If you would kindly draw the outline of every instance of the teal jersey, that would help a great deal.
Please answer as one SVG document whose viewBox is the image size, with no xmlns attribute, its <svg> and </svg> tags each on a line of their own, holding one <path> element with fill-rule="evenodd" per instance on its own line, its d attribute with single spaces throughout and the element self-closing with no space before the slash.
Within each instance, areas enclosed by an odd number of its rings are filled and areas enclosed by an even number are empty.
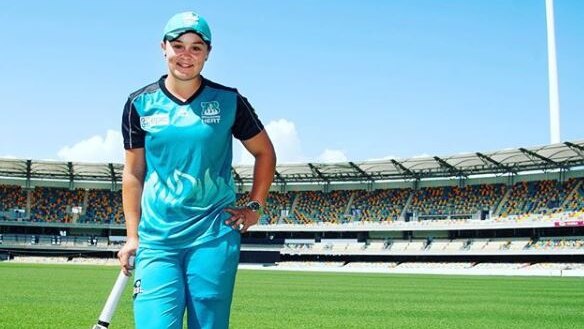
<svg viewBox="0 0 584 329">
<path fill-rule="evenodd" d="M 231 231 L 231 227 L 223 223 L 229 216 L 224 209 L 235 205 L 235 192 L 232 174 L 232 136 L 241 140 L 246 140 L 263 131 L 263 126 L 248 101 L 234 89 L 220 85 L 203 78 L 202 85 L 194 95 L 184 102 L 175 97 L 166 89 L 163 78 L 131 94 L 124 107 L 122 125 L 125 149 L 144 148 L 146 168 L 141 204 L 141 217 L 138 229 L 140 245 L 149 248 L 170 249 L 191 247 L 219 237 Z"/>
</svg>

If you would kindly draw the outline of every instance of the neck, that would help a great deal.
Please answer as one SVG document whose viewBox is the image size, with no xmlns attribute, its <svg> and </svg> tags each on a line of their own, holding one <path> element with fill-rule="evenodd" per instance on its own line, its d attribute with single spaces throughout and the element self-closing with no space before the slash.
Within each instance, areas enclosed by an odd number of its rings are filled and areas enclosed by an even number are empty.
<svg viewBox="0 0 584 329">
<path fill-rule="evenodd" d="M 184 101 L 188 99 L 194 94 L 195 94 L 200 87 L 202 83 L 202 78 L 199 74 L 196 78 L 189 80 L 185 81 L 179 80 L 175 78 L 170 74 L 165 78 L 165 85 L 169 92 L 170 92 L 176 97 Z"/>
</svg>

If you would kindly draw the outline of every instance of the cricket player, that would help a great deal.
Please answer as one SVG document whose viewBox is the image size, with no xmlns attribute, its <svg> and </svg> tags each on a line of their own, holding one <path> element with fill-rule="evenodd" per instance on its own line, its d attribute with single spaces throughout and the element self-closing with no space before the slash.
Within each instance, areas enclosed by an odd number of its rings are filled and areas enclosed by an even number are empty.
<svg viewBox="0 0 584 329">
<path fill-rule="evenodd" d="M 261 122 L 250 103 L 236 89 L 223 86 L 205 78 L 200 74 L 212 48 L 211 31 L 205 19 L 194 12 L 184 12 L 173 16 L 166 25 L 162 37 L 161 50 L 167 64 L 167 73 L 158 80 L 131 94 L 124 106 L 122 124 L 125 152 L 125 165 L 123 173 L 123 206 L 127 231 L 127 242 L 118 254 L 123 271 L 129 275 L 129 257 L 135 254 L 134 293 L 134 310 L 136 329 L 182 329 L 185 309 L 188 317 L 188 328 L 228 329 L 232 297 L 239 256 L 241 234 L 259 221 L 274 174 L 276 158 L 273 146 Z M 232 137 L 238 139 L 255 159 L 253 184 L 246 207 L 234 208 L 236 197 L 232 175 Z"/>
</svg>

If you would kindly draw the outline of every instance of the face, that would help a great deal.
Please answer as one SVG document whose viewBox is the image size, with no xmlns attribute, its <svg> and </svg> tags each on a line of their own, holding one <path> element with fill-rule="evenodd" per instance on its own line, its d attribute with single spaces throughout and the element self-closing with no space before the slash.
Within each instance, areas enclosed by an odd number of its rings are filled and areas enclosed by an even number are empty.
<svg viewBox="0 0 584 329">
<path fill-rule="evenodd" d="M 198 78 L 203 68 L 205 62 L 209 54 L 210 50 L 209 46 L 195 33 L 185 33 L 177 39 L 173 41 L 164 41 L 162 44 L 162 49 L 167 61 L 169 75 L 180 81 L 189 81 Z"/>
</svg>

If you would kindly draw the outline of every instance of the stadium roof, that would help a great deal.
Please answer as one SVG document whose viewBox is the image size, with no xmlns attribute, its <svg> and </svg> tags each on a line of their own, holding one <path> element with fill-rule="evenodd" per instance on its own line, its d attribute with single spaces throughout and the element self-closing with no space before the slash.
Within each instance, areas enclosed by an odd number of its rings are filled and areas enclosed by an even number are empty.
<svg viewBox="0 0 584 329">
<path fill-rule="evenodd" d="M 0 177 L 13 178 L 38 179 L 78 181 L 103 182 L 121 181 L 123 166 L 122 164 L 111 164 L 63 162 L 27 160 L 7 159 L 0 159 Z"/>
<path fill-rule="evenodd" d="M 584 166 L 584 140 L 529 148 L 508 149 L 492 152 L 479 152 L 447 156 L 432 156 L 403 159 L 393 159 L 374 161 L 331 163 L 282 164 L 276 167 L 275 184 L 304 183 L 371 182 L 397 180 L 410 180 L 434 178 L 459 177 L 463 178 L 478 175 L 511 174 L 533 171 L 568 170 Z M 11 178 L 56 180 L 102 182 L 121 182 L 123 164 L 94 164 L 71 162 L 59 162 L 11 159 L 0 159 L 0 177 Z M 236 182 L 240 184 L 251 184 L 253 175 L 253 166 L 233 166 L 233 172 Z"/>
<path fill-rule="evenodd" d="M 584 140 L 580 141 L 562 143 L 530 148 L 509 149 L 493 152 L 479 152 L 447 156 L 432 156 L 402 159 L 393 159 L 374 161 L 338 163 L 311 163 L 277 166 L 276 179 L 282 182 L 332 182 L 353 181 L 358 182 L 437 178 L 456 177 L 466 177 L 478 175 L 513 174 L 530 171 L 569 170 L 573 168 L 584 166 Z M 252 167 L 234 167 L 242 183 L 252 182 Z"/>
</svg>

